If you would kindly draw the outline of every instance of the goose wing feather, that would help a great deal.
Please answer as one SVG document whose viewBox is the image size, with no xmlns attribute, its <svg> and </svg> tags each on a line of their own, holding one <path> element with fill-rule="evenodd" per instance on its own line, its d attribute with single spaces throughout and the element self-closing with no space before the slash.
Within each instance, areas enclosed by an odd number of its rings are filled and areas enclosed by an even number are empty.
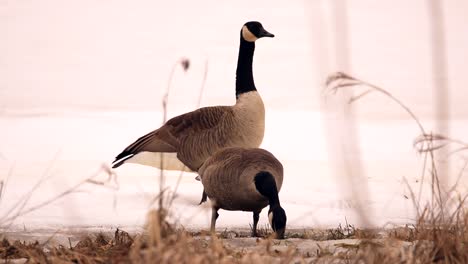
<svg viewBox="0 0 468 264">
<path fill-rule="evenodd" d="M 113 163 L 118 166 L 122 163 L 121 159 L 135 155 L 140 152 L 146 151 L 151 152 L 178 152 L 181 140 L 187 137 L 197 137 L 197 134 L 205 130 L 215 129 L 220 124 L 227 114 L 230 107 L 226 106 L 216 106 L 214 107 L 206 107 L 184 114 L 175 117 L 169 120 L 161 127 L 141 137 L 122 151 L 119 155 L 117 155 Z"/>
</svg>

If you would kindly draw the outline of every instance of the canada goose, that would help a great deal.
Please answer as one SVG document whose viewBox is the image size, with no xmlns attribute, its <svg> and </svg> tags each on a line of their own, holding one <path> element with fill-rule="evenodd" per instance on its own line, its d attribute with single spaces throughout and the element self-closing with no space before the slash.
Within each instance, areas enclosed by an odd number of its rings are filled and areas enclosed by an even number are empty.
<svg viewBox="0 0 468 264">
<path fill-rule="evenodd" d="M 211 231 L 214 232 L 219 209 L 249 211 L 253 211 L 253 236 L 257 236 L 257 226 L 260 212 L 268 205 L 270 206 L 268 214 L 270 225 L 275 232 L 277 238 L 283 239 L 286 223 L 286 215 L 284 209 L 281 207 L 278 195 L 282 185 L 283 179 L 283 166 L 271 153 L 263 149 L 257 148 L 242 148 L 234 147 L 224 149 L 217 152 L 206 161 L 199 170 L 199 174 L 204 188 L 204 193 L 210 198 L 212 205 Z"/>
<path fill-rule="evenodd" d="M 240 44 L 236 76 L 236 104 L 232 106 L 223 106 L 205 107 L 173 118 L 166 122 L 162 127 L 143 136 L 130 145 L 117 156 L 112 164 L 114 169 L 126 162 L 138 163 L 159 168 L 160 164 L 161 153 L 164 153 L 164 169 L 171 170 L 181 170 L 185 166 L 196 172 L 206 159 L 216 151 L 222 148 L 235 146 L 244 147 L 258 147 L 263 140 L 265 123 L 265 111 L 263 102 L 255 87 L 252 70 L 252 63 L 256 40 L 263 37 L 274 37 L 272 33 L 267 32 L 259 22 L 253 21 L 243 25 L 240 36 Z"/>
</svg>

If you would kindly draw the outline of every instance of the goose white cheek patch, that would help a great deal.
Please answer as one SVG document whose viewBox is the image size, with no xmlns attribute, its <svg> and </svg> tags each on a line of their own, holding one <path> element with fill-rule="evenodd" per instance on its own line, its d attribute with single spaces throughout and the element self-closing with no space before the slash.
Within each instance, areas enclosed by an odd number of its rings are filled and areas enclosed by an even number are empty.
<svg viewBox="0 0 468 264">
<path fill-rule="evenodd" d="M 245 26 L 243 26 L 242 31 L 242 35 L 245 40 L 249 42 L 255 42 L 258 38 Z"/>
<path fill-rule="evenodd" d="M 272 223 L 273 217 L 273 212 L 270 212 L 268 215 L 269 222 L 271 227 L 273 227 Z"/>
</svg>

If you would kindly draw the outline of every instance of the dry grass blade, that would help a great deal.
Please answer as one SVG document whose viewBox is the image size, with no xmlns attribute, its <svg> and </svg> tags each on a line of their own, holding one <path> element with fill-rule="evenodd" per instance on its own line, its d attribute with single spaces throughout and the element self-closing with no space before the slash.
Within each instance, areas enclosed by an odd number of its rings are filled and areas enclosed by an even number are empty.
<svg viewBox="0 0 468 264">
<path fill-rule="evenodd" d="M 9 216 L 13 214 L 14 211 L 21 212 L 24 207 L 29 201 L 36 189 L 37 190 L 49 177 L 47 178 L 42 178 L 24 195 L 15 203 L 11 206 L 9 210 L 2 216 L 0 218 L 0 225 L 4 225 L 5 222 L 9 222 Z"/>
<path fill-rule="evenodd" d="M 405 177 L 404 176 L 403 180 L 406 186 L 410 192 L 411 200 L 413 204 L 414 208 L 416 208 L 417 212 L 421 211 L 420 210 L 419 202 L 420 197 L 419 196 L 417 201 L 414 193 L 410 185 Z"/>
<path fill-rule="evenodd" d="M 416 138 L 413 144 L 419 152 L 428 152 L 437 150 L 446 147 L 450 145 L 457 145 L 457 148 L 453 151 L 448 154 L 451 155 L 468 149 L 468 143 L 442 135 L 438 134 L 422 134 Z M 429 144 L 427 142 L 436 142 L 438 145 Z"/>
<path fill-rule="evenodd" d="M 111 177 L 104 181 L 100 181 L 95 179 L 103 172 L 107 172 L 109 170 L 105 168 L 104 164 L 96 173 L 85 179 L 81 181 L 75 185 L 64 191 L 44 201 L 32 206 L 25 208 L 33 192 L 43 183 L 44 179 L 41 180 L 16 203 L 5 215 L 0 218 L 0 225 L 8 227 L 19 217 L 35 211 L 48 205 L 70 194 L 78 192 L 80 187 L 86 184 L 91 184 L 116 189 L 115 184 L 111 184 L 112 177 Z M 15 214 L 13 212 L 16 210 Z"/>
<path fill-rule="evenodd" d="M 171 70 L 166 90 L 163 96 L 162 101 L 163 114 L 162 125 L 163 125 L 167 122 L 168 102 L 170 92 L 172 85 L 172 81 L 174 77 L 175 70 L 180 66 L 185 73 L 189 69 L 190 65 L 190 61 L 186 58 L 181 58 L 175 62 Z M 165 183 L 164 168 L 164 153 L 160 153 L 160 172 L 159 181 L 160 179 L 159 186 L 159 208 L 164 208 L 164 187 Z"/>
<path fill-rule="evenodd" d="M 200 108 L 202 99 L 203 97 L 203 93 L 206 83 L 208 72 L 209 59 L 206 59 L 205 62 L 203 77 L 199 92 L 198 100 L 197 101 L 196 108 Z M 185 171 L 185 165 L 181 170 L 176 183 L 174 190 L 171 195 L 166 206 L 167 208 L 171 207 L 174 201 L 177 196 L 177 192 L 184 173 Z"/>
<path fill-rule="evenodd" d="M 351 104 L 355 101 L 359 100 L 360 98 L 365 96 L 373 91 L 373 90 L 370 89 L 357 95 L 350 98 L 348 102 L 350 104 Z"/>
<path fill-rule="evenodd" d="M 383 94 L 395 102 L 406 111 L 417 124 L 422 134 L 426 134 L 425 130 L 420 121 L 411 109 L 385 89 L 375 85 L 341 72 L 337 72 L 329 76 L 326 81 L 326 89 L 334 93 L 338 92 L 341 89 L 348 88 L 352 88 L 358 86 L 362 86 L 369 87 L 370 89 L 359 95 L 349 102 L 353 102 L 363 97 L 368 94 L 372 91 L 375 91 Z"/>
<path fill-rule="evenodd" d="M 153 197 L 149 203 L 149 207 L 152 207 L 156 202 L 161 200 L 163 195 L 165 195 L 165 193 L 169 191 L 169 187 L 165 187 L 164 189 L 160 191 L 157 195 Z"/>
<path fill-rule="evenodd" d="M 329 76 L 326 81 L 326 90 L 335 94 L 340 90 L 345 89 L 349 89 L 354 88 L 359 86 L 366 87 L 369 89 L 356 96 L 351 98 L 349 102 L 353 103 L 364 97 L 374 91 L 382 94 L 393 101 L 405 111 L 411 118 L 415 122 L 419 129 L 421 134 L 428 134 L 424 128 L 421 122 L 412 110 L 401 101 L 385 89 L 342 72 L 337 72 Z M 434 155 L 432 151 L 428 152 L 430 159 L 425 158 L 424 168 L 426 167 L 426 162 L 430 162 L 431 166 L 430 168 L 432 177 L 432 186 L 436 185 L 437 172 L 434 161 Z M 422 172 L 421 179 L 421 184 L 423 184 L 426 173 L 425 168 Z M 418 197 L 421 197 L 422 187 L 421 185 Z M 429 148 L 432 147 L 432 140 L 428 142 Z M 418 214 L 418 218 L 420 217 L 419 213 L 419 201 L 417 210 Z M 441 200 L 439 204 L 442 204 Z"/>
<path fill-rule="evenodd" d="M 60 153 L 60 151 L 56 151 L 58 152 L 55 154 L 53 159 L 45 170 L 41 177 L 39 181 L 37 181 L 35 185 L 13 205 L 10 208 L 4 215 L 0 217 L 0 225 L 1 225 L 5 222 L 9 222 L 4 220 L 13 213 L 14 216 L 13 212 L 16 211 L 17 213 L 22 211 L 27 204 L 31 198 L 33 193 L 47 180 L 51 178 L 50 172 L 52 169 Z M 13 168 L 12 168 L 9 175 L 12 173 Z"/>
<path fill-rule="evenodd" d="M 205 61 L 205 65 L 204 70 L 202 82 L 200 87 L 199 94 L 196 107 L 198 108 L 200 107 L 203 96 L 203 94 L 207 78 L 208 72 L 208 68 L 209 62 L 208 57 Z"/>
<path fill-rule="evenodd" d="M 468 165 L 468 160 L 465 160 L 465 161 L 457 176 L 457 178 L 455 182 L 452 187 L 448 189 L 448 193 L 451 193 L 455 191 L 457 186 L 459 185 L 460 180 L 463 175 L 464 172 Z"/>
<path fill-rule="evenodd" d="M 372 90 L 383 94 L 395 102 L 406 111 L 418 126 L 421 134 L 414 142 L 414 146 L 419 153 L 425 153 L 424 162 L 421 182 L 417 198 L 405 178 L 405 183 L 411 194 L 411 199 L 418 215 L 414 233 L 411 237 L 415 242 L 411 250 L 399 253 L 393 258 L 388 258 L 388 252 L 375 247 L 371 247 L 358 253 L 358 257 L 361 261 L 382 262 L 413 262 L 422 263 L 431 262 L 468 263 L 468 212 L 466 208 L 466 202 L 468 194 L 462 197 L 454 192 L 463 171 L 467 165 L 463 167 L 458 176 L 456 183 L 446 193 L 441 191 L 437 168 L 434 158 L 434 151 L 456 143 L 458 147 L 452 154 L 468 149 L 468 144 L 442 135 L 427 133 L 422 124 L 412 110 L 396 98 L 389 92 L 382 88 L 343 73 L 337 73 L 330 76 L 326 83 L 330 92 L 336 93 L 338 90 L 360 86 L 367 87 L 371 89 L 351 98 L 350 103 L 354 102 L 368 94 Z M 431 202 L 425 206 L 421 206 L 421 195 L 427 163 L 431 174 Z"/>
<path fill-rule="evenodd" d="M 353 77 L 345 73 L 341 72 L 336 72 L 332 74 L 331 74 L 328 76 L 326 81 L 325 84 L 327 87 L 331 85 L 333 83 L 337 81 L 355 81 L 357 80 Z"/>
</svg>

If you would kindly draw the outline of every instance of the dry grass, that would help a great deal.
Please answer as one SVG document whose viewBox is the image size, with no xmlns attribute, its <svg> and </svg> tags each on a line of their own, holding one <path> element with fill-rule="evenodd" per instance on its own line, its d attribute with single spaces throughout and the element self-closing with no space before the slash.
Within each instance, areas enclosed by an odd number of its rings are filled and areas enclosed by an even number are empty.
<svg viewBox="0 0 468 264">
<path fill-rule="evenodd" d="M 246 238 L 229 236 L 226 230 L 216 236 L 204 232 L 191 233 L 182 229 L 177 229 L 163 218 L 168 213 L 151 210 L 148 215 L 145 233 L 132 235 L 117 229 L 112 238 L 103 234 L 92 235 L 82 238 L 76 245 L 54 246 L 39 243 L 11 242 L 4 239 L 0 245 L 0 256 L 8 264 L 8 260 L 22 258 L 26 259 L 31 263 L 250 263 L 254 262 L 261 263 L 273 262 L 278 263 L 346 263 L 428 263 L 432 262 L 465 263 L 468 259 L 468 247 L 467 213 L 451 224 L 425 223 L 421 222 L 415 225 L 388 230 L 377 236 L 375 231 L 356 229 L 350 225 L 346 227 L 340 226 L 335 229 L 323 230 L 304 230 L 302 237 L 296 239 L 292 233 L 283 241 L 266 238 Z"/>
<path fill-rule="evenodd" d="M 37 242 L 31 243 L 16 241 L 12 243 L 4 239 L 0 245 L 0 257 L 6 261 L 14 259 L 26 259 L 32 263 L 216 263 L 249 263 L 253 261 L 292 257 L 291 252 L 283 252 L 272 250 L 271 240 L 267 240 L 263 252 L 241 252 L 230 249 L 223 244 L 222 240 L 216 236 L 203 234 L 195 236 L 184 230 L 177 230 L 163 218 L 167 213 L 153 210 L 148 213 L 146 230 L 143 234 L 131 236 L 124 231 L 116 230 L 113 238 L 100 234 L 83 237 L 76 245 L 66 247 L 62 245 L 45 250 L 45 245 Z"/>
<path fill-rule="evenodd" d="M 22 258 L 32 263 L 250 263 L 254 262 L 261 263 L 289 263 L 294 260 L 294 263 L 425 263 L 435 262 L 456 263 L 467 263 L 467 234 L 465 227 L 455 226 L 445 229 L 435 225 L 429 229 L 415 228 L 408 228 L 396 229 L 386 232 L 386 238 L 381 238 L 349 240 L 328 240 L 327 231 L 322 232 L 323 236 L 316 240 L 291 238 L 282 241 L 269 239 L 247 238 L 230 238 L 222 239 L 223 234 L 216 236 L 201 233 L 194 235 L 184 230 L 176 229 L 167 223 L 160 225 L 154 217 L 160 214 L 153 210 L 148 217 L 148 223 L 143 234 L 131 235 L 118 229 L 112 238 L 103 234 L 92 235 L 82 238 L 76 245 L 58 246 L 53 247 L 38 243 L 12 242 L 4 240 L 0 243 L 0 256 L 7 264 L 9 260 Z"/>
<path fill-rule="evenodd" d="M 437 169 L 434 152 L 455 143 L 459 146 L 453 153 L 457 153 L 467 149 L 468 144 L 442 135 L 434 135 L 426 130 L 423 125 L 409 107 L 399 100 L 386 90 L 380 87 L 343 73 L 336 73 L 329 77 L 326 84 L 329 91 L 336 92 L 343 89 L 358 88 L 367 88 L 363 92 L 350 99 L 349 103 L 353 103 L 372 92 L 379 92 L 399 105 L 413 119 L 420 130 L 421 135 L 416 138 L 414 145 L 417 151 L 425 156 L 425 161 L 420 183 L 419 193 L 417 194 L 408 186 L 414 206 L 417 212 L 417 222 L 412 228 L 408 227 L 390 232 L 390 238 L 396 238 L 414 242 L 410 250 L 400 251 L 397 255 L 386 251 L 386 247 L 368 246 L 357 255 L 359 259 L 368 260 L 372 262 L 380 261 L 389 262 L 422 263 L 437 262 L 460 263 L 468 263 L 468 211 L 466 205 L 466 199 L 468 195 L 461 195 L 455 191 L 457 185 L 465 167 L 460 172 L 455 184 L 447 190 L 442 190 L 440 186 L 440 176 Z M 430 173 L 431 179 L 431 191 L 432 199 L 426 203 L 421 202 L 421 191 L 427 169 Z"/>
</svg>

